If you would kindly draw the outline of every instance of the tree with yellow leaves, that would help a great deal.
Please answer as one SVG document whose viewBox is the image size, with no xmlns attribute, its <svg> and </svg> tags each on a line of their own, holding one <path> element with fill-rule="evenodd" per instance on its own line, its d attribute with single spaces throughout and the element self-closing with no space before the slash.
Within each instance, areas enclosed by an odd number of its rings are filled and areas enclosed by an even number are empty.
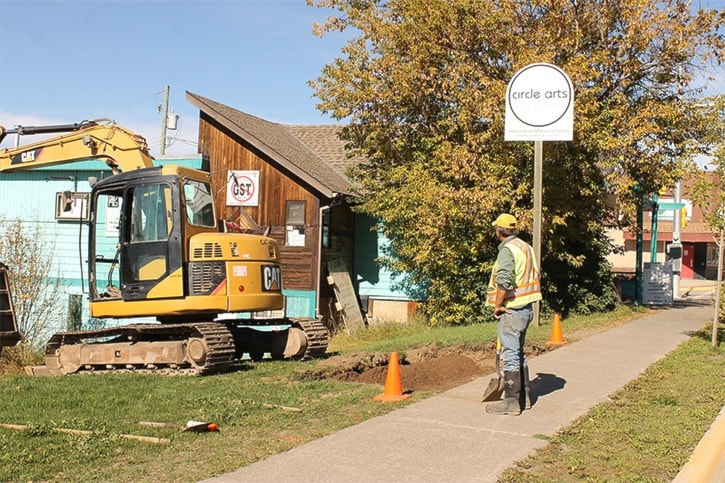
<svg viewBox="0 0 725 483">
<path fill-rule="evenodd" d="M 544 143 L 542 270 L 546 305 L 559 312 L 600 310 L 613 306 L 615 298 L 605 258 L 610 248 L 605 229 L 631 225 L 642 193 L 652 193 L 680 178 L 689 165 L 686 161 L 702 149 L 709 128 L 696 104 L 710 66 L 722 62 L 725 45 L 721 31 L 725 12 L 693 8 L 690 1 L 607 0 L 506 0 L 499 2 L 471 0 L 307 0 L 311 4 L 333 8 L 335 14 L 315 29 L 319 36 L 342 30 L 351 36 L 338 57 L 311 83 L 322 111 L 349 123 L 343 134 L 369 161 L 351 173 L 361 182 L 363 199 L 360 210 L 380 220 L 380 227 L 390 241 L 389 268 L 407 275 L 412 286 L 427 289 L 427 309 L 434 322 L 476 321 L 484 317 L 485 286 L 497 247 L 490 223 L 501 212 L 512 212 L 527 229 L 532 220 L 533 143 L 504 142 L 504 95 L 512 74 L 530 63 L 545 62 L 558 66 L 570 76 L 575 90 L 574 141 Z"/>
</svg>

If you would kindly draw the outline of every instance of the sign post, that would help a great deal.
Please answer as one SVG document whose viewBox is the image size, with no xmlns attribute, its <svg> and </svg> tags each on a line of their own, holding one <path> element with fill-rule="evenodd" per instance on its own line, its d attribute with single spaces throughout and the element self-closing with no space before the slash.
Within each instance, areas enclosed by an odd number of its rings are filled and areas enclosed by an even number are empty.
<svg viewBox="0 0 725 483">
<path fill-rule="evenodd" d="M 535 63 L 520 69 L 509 82 L 506 93 L 505 122 L 505 141 L 535 141 L 534 178 L 534 186 L 533 247 L 539 270 L 541 270 L 541 235 L 543 156 L 543 141 L 573 141 L 573 115 L 574 95 L 573 86 L 568 76 L 558 67 L 545 63 Z M 534 321 L 539 325 L 539 304 L 535 304 Z"/>
</svg>

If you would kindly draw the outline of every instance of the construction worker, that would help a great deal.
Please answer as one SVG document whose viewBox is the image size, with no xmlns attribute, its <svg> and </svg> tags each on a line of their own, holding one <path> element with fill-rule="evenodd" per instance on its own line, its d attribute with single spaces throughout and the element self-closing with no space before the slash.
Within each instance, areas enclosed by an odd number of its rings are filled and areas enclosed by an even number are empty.
<svg viewBox="0 0 725 483">
<path fill-rule="evenodd" d="M 504 213 L 499 216 L 493 224 L 499 241 L 497 260 L 494 264 L 488 289 L 487 304 L 494 306 L 494 315 L 498 320 L 497 332 L 501 345 L 501 358 L 504 374 L 504 400 L 487 405 L 486 412 L 496 414 L 519 415 L 523 407 L 530 408 L 528 369 L 524 348 L 527 329 L 533 318 L 533 304 L 541 300 L 539 271 L 533 249 L 529 244 L 518 238 L 517 219 L 510 214 Z"/>
</svg>

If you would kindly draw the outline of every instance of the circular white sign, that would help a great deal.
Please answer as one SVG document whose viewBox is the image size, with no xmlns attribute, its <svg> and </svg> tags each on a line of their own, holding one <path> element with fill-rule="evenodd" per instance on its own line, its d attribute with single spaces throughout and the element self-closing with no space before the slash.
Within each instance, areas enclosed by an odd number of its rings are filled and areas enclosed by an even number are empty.
<svg viewBox="0 0 725 483">
<path fill-rule="evenodd" d="M 510 83 L 507 92 L 507 100 L 512 114 L 521 122 L 528 126 L 541 128 L 553 125 L 563 118 L 572 106 L 573 98 L 573 88 L 567 75 L 557 67 L 549 64 L 532 64 L 518 71 Z"/>
<path fill-rule="evenodd" d="M 518 70 L 507 86 L 505 104 L 505 122 L 504 137 L 506 141 L 571 141 L 573 137 L 573 120 L 574 92 L 572 83 L 566 74 L 556 66 L 544 63 L 535 63 Z"/>
</svg>

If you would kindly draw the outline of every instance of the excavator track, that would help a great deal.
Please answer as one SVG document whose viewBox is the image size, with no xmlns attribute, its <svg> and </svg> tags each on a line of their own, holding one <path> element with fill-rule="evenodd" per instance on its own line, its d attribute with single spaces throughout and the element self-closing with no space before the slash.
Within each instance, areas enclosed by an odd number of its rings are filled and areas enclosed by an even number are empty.
<svg viewBox="0 0 725 483">
<path fill-rule="evenodd" d="M 232 336 L 223 323 L 189 323 L 185 324 L 148 324 L 130 325 L 98 330 L 56 333 L 51 338 L 46 347 L 45 361 L 50 372 L 62 374 L 77 373 L 122 373 L 127 372 L 172 375 L 201 375 L 225 370 L 234 361 L 235 349 Z"/>
<path fill-rule="evenodd" d="M 257 361 L 262 360 L 265 354 L 269 353 L 272 359 L 279 360 L 287 359 L 302 360 L 324 356 L 328 346 L 329 338 L 327 329 L 321 320 L 306 318 L 287 318 L 283 319 L 264 319 L 264 325 L 255 326 L 246 321 L 242 324 L 230 323 L 228 326 L 235 339 L 237 351 L 237 357 L 241 359 L 246 352 L 251 359 Z M 281 329 L 269 330 L 263 330 L 265 326 L 278 326 Z"/>
<path fill-rule="evenodd" d="M 307 347 L 302 359 L 315 358 L 323 357 L 325 355 L 329 341 L 329 336 L 328 331 L 321 319 L 291 319 L 293 326 L 299 327 L 304 333 L 307 338 Z"/>
</svg>

